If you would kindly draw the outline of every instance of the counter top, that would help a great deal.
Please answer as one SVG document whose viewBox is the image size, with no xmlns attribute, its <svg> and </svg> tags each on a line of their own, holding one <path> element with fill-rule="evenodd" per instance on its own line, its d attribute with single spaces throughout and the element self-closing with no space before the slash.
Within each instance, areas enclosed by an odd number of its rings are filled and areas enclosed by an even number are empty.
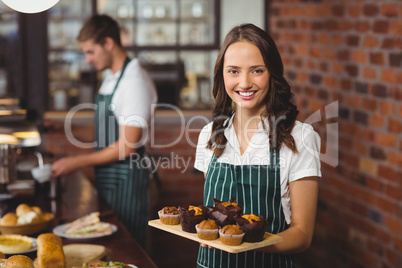
<svg viewBox="0 0 402 268">
<path fill-rule="evenodd" d="M 55 220 L 50 232 L 54 226 L 66 223 L 90 213 L 94 211 L 99 211 L 101 220 L 116 225 L 118 228 L 117 232 L 109 236 L 101 238 L 80 240 L 69 239 L 63 238 L 63 245 L 76 243 L 93 244 L 102 245 L 106 247 L 106 260 L 120 261 L 138 266 L 142 268 L 153 268 L 157 267 L 147 254 L 130 234 L 124 226 L 117 218 L 113 211 L 109 209 L 103 200 L 99 198 L 96 189 L 88 179 L 80 172 L 76 172 L 60 178 L 59 177 L 57 185 L 57 193 L 56 198 L 49 198 L 49 185 L 38 185 L 34 196 L 28 196 L 26 195 L 9 200 L 1 202 L 2 215 L 8 211 L 15 211 L 16 206 L 21 203 L 26 203 L 32 206 L 36 205 L 46 212 L 52 212 L 55 216 Z M 36 252 L 25 254 L 33 259 L 36 258 Z"/>
</svg>

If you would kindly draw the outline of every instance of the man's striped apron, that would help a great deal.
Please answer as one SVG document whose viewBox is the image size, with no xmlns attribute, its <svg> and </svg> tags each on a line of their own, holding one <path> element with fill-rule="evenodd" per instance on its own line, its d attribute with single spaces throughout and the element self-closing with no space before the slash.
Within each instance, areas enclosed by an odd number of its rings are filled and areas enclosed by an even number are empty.
<svg viewBox="0 0 402 268">
<path fill-rule="evenodd" d="M 142 247 L 145 247 L 147 223 L 148 219 L 149 191 L 149 172 L 146 166 L 141 166 L 142 160 L 144 156 L 145 148 L 141 147 L 136 150 L 137 162 L 131 162 L 129 157 L 114 163 L 94 167 L 95 171 L 97 186 L 100 195 L 115 212 L 118 217 L 132 235 Z M 125 68 L 130 60 L 127 58 L 112 94 L 106 95 L 97 94 L 96 98 L 95 125 L 97 150 L 104 148 L 118 140 L 119 136 L 119 126 L 110 105 L 114 94 L 123 75 Z"/>
</svg>

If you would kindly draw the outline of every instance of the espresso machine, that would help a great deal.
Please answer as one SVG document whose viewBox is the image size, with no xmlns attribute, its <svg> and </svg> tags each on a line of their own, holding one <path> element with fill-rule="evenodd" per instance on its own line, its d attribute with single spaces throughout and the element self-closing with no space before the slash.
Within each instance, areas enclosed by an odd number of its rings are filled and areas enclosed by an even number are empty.
<svg viewBox="0 0 402 268">
<path fill-rule="evenodd" d="M 9 98 L 0 98 L 0 198 L 9 195 L 8 186 L 16 180 L 17 168 L 16 170 L 18 156 L 23 148 L 35 147 L 40 145 L 41 141 L 40 134 L 34 122 L 27 121 L 27 110 L 21 108 L 19 99 Z"/>
</svg>

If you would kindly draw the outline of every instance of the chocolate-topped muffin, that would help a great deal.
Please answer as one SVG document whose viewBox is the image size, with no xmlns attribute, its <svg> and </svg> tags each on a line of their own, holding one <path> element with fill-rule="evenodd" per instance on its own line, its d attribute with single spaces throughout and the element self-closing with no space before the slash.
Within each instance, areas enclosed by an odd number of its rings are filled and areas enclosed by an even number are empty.
<svg viewBox="0 0 402 268">
<path fill-rule="evenodd" d="M 207 211 L 208 211 L 206 207 L 201 205 L 199 206 L 185 205 L 187 206 L 179 206 L 179 212 L 182 229 L 184 231 L 192 233 L 196 233 L 196 230 L 195 225 L 199 224 L 203 220 L 207 219 Z"/>
<path fill-rule="evenodd" d="M 238 225 L 244 230 L 245 234 L 243 241 L 248 242 L 258 242 L 262 241 L 264 237 L 265 231 L 268 225 L 268 221 L 263 217 L 261 215 L 257 216 L 253 214 L 245 214 L 240 217 L 235 217 L 235 220 L 237 224 Z"/>
<path fill-rule="evenodd" d="M 235 216 L 241 216 L 243 210 L 241 206 L 236 202 L 236 198 L 232 197 L 228 202 L 223 202 L 217 199 L 213 199 L 215 206 L 211 208 L 209 208 L 209 214 L 210 218 L 215 220 L 220 227 L 223 227 L 230 224 L 234 224 L 236 223 L 234 219 Z"/>
</svg>

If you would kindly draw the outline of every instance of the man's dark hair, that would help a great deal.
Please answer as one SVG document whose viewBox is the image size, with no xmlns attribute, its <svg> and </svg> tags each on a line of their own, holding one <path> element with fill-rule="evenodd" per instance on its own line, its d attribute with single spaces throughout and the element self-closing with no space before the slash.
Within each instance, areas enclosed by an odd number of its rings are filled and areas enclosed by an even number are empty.
<svg viewBox="0 0 402 268">
<path fill-rule="evenodd" d="M 107 36 L 113 39 L 117 45 L 121 46 L 120 31 L 119 25 L 114 19 L 107 15 L 102 15 L 96 14 L 91 17 L 86 21 L 81 29 L 77 38 L 77 41 L 82 42 L 87 41 L 92 39 L 96 44 L 103 45 Z"/>
</svg>

